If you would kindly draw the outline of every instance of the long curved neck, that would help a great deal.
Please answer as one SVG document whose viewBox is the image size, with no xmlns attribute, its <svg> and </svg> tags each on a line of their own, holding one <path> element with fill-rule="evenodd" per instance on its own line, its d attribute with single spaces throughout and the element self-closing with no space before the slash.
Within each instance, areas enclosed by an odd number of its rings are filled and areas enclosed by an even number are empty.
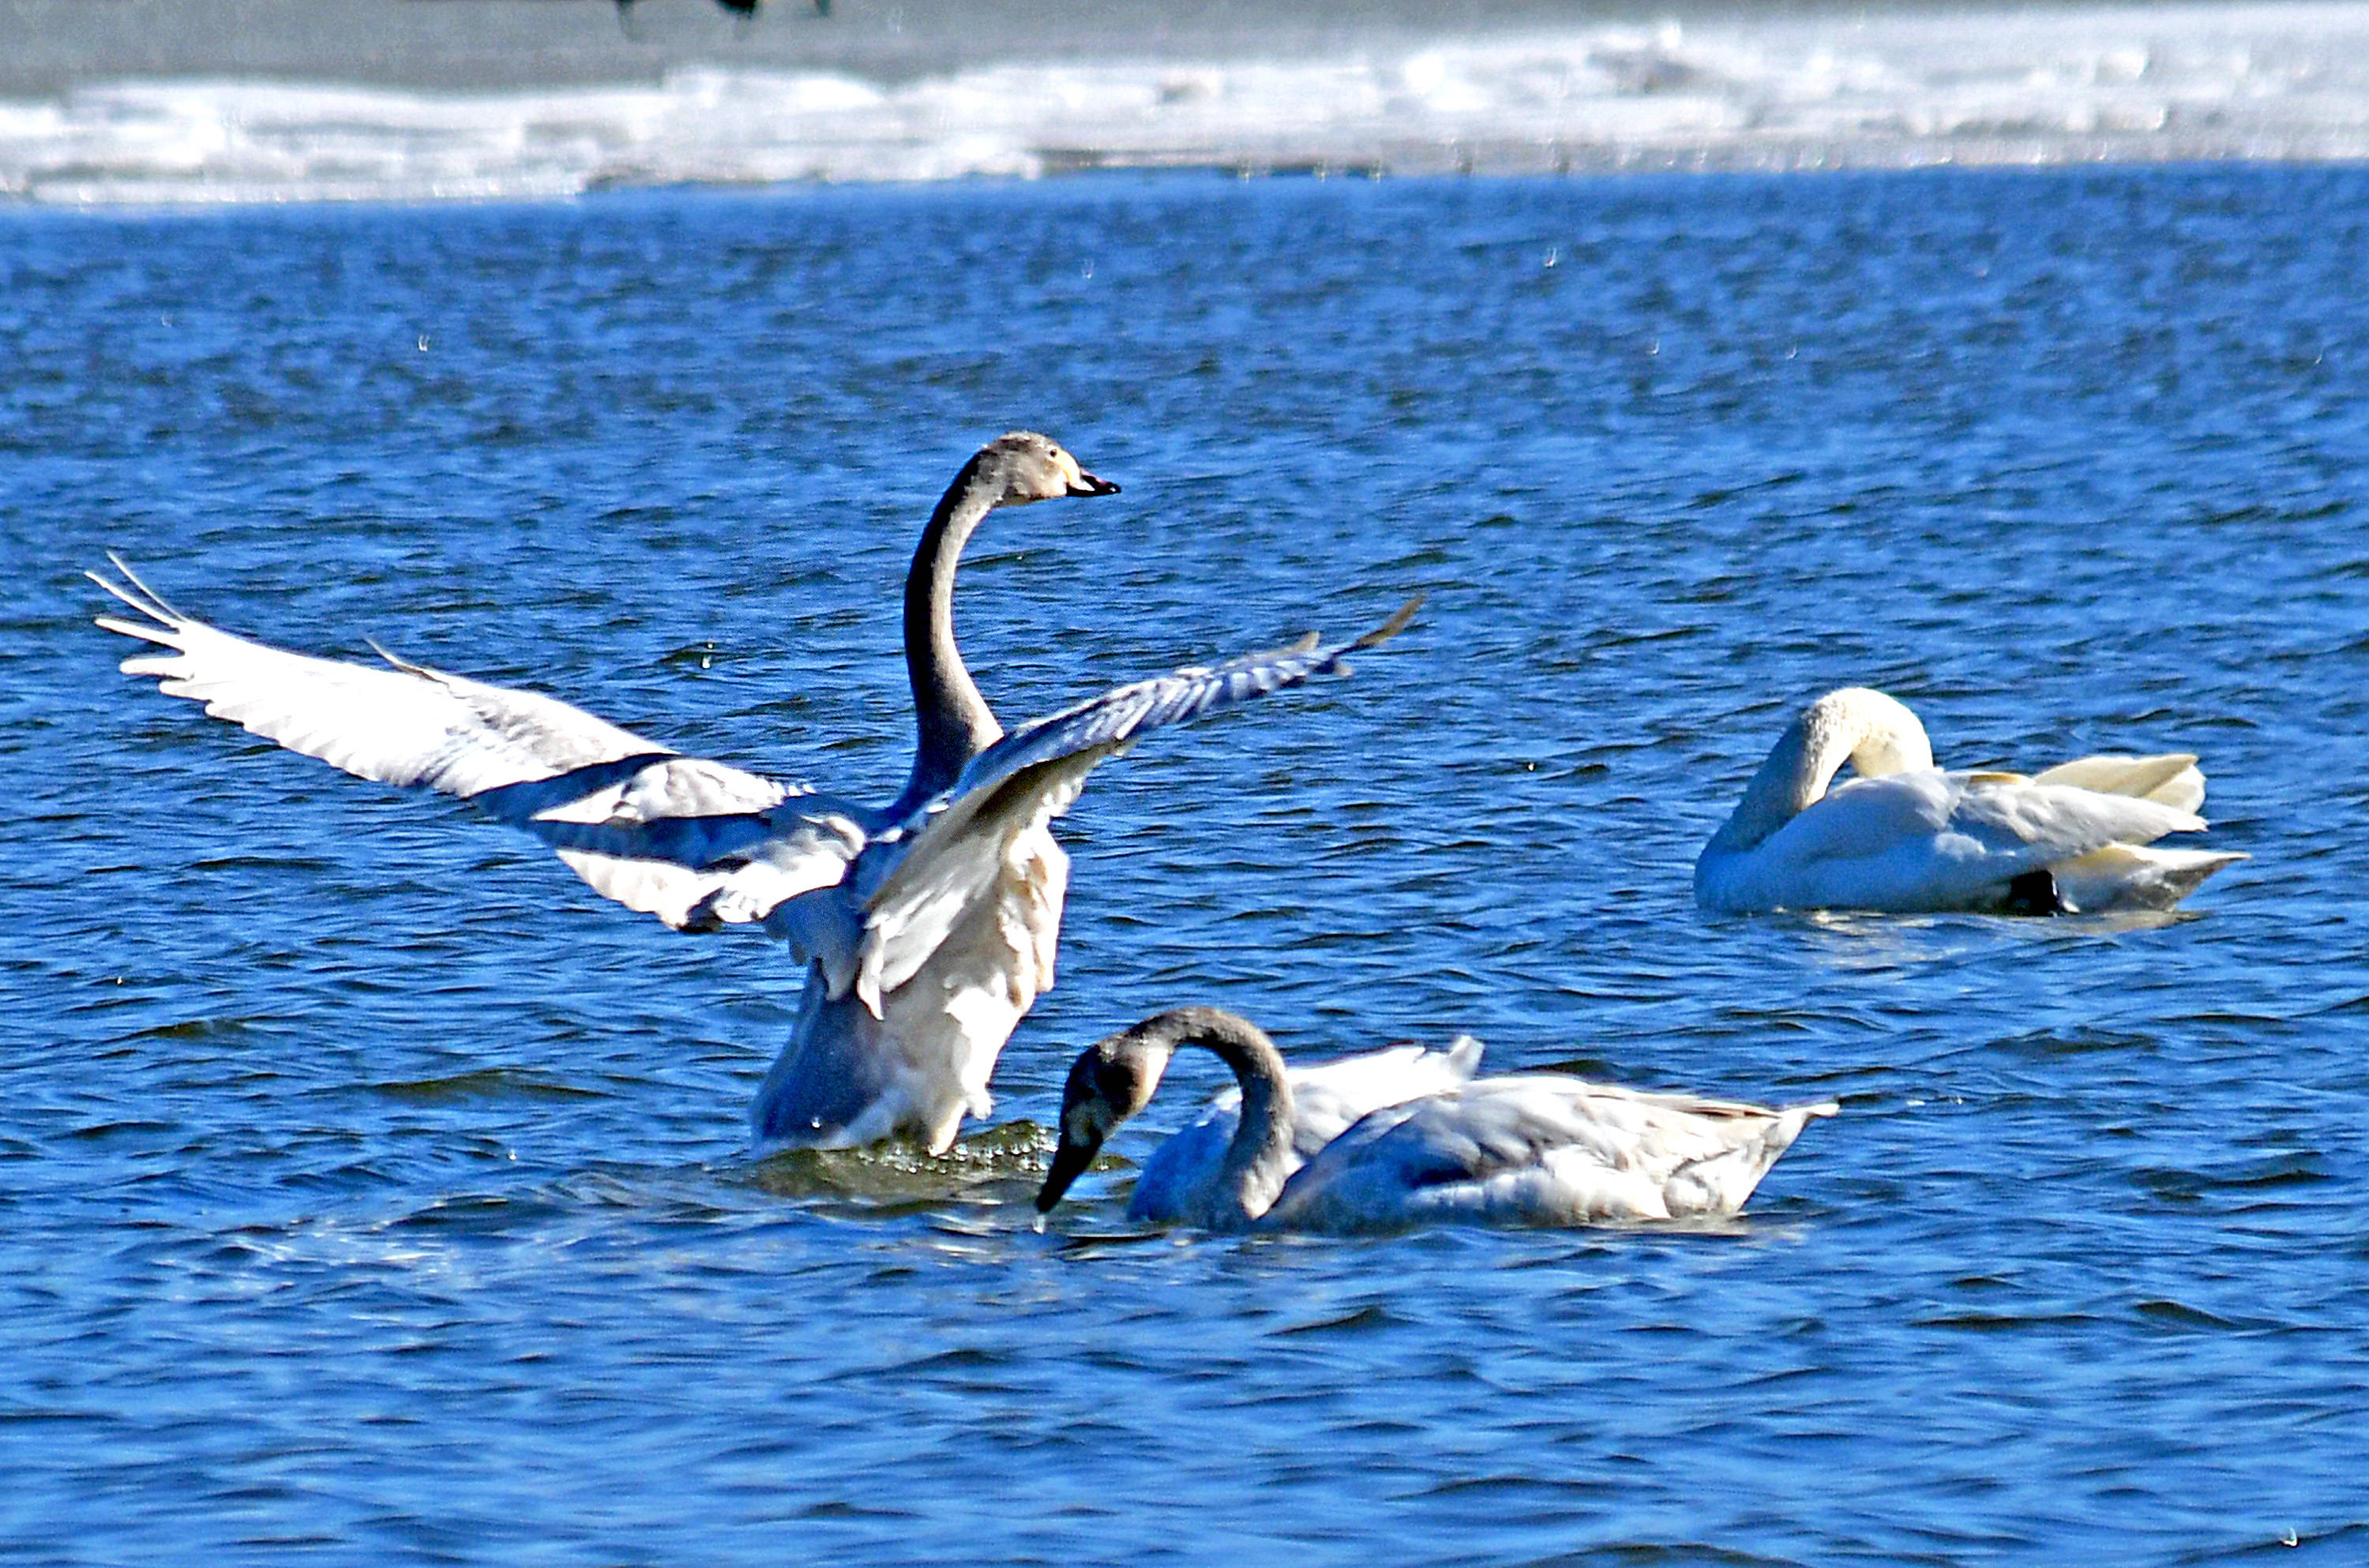
<svg viewBox="0 0 2369 1568">
<path fill-rule="evenodd" d="M 1212 1204 L 1224 1204 L 1224 1211 L 1207 1217 L 1212 1225 L 1252 1225 L 1273 1206 L 1291 1171 L 1296 1108 L 1282 1057 L 1269 1037 L 1247 1021 L 1215 1009 L 1191 1008 L 1172 1015 L 1174 1046 L 1197 1045 L 1218 1055 L 1232 1071 L 1242 1090 L 1241 1117 L 1212 1190 Z"/>
<path fill-rule="evenodd" d="M 1928 740 L 1915 715 L 1898 702 L 1871 689 L 1848 688 L 1820 697 L 1793 720 L 1747 786 L 1742 799 L 1709 846 L 1712 851 L 1739 852 L 1751 849 L 1824 796 L 1827 786 L 1845 761 L 1853 761 L 1862 775 L 1871 776 L 1933 766 Z"/>
<path fill-rule="evenodd" d="M 990 486 L 981 478 L 982 458 L 973 457 L 941 498 L 916 547 L 905 583 L 903 625 L 906 658 L 916 713 L 917 748 L 908 782 L 889 815 L 902 816 L 953 784 L 966 765 L 1003 734 L 1002 729 L 965 667 L 955 635 L 953 611 L 954 589 L 960 555 L 973 532 L 997 502 Z"/>
</svg>

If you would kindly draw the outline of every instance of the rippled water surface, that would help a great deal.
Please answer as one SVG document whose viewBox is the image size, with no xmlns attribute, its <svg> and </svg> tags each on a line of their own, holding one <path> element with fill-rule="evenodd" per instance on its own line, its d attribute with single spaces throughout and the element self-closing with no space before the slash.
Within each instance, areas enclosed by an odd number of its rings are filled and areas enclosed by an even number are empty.
<svg viewBox="0 0 2369 1568">
<path fill-rule="evenodd" d="M 2368 945 L 2363 943 L 2369 173 L 2233 166 L 2206 170 L 1433 183 L 1150 180 L 610 198 L 558 206 L 7 217 L 0 224 L 0 733 L 13 793 L 0 1047 L 0 1556 L 27 1563 L 177 1561 L 1534 1562 L 2354 1562 L 2369 1551 Z M 1015 718 L 1174 662 L 1370 620 L 1428 588 L 1419 627 L 1340 682 L 1158 737 L 1100 773 L 1062 829 L 1077 862 L 1059 979 L 1002 1059 L 998 1127 L 946 1161 L 744 1157 L 743 1109 L 791 1018 L 796 975 L 760 941 L 681 938 L 597 900 L 560 866 L 448 802 L 402 797 L 273 749 L 120 676 L 81 567 L 117 547 L 189 609 L 308 651 L 408 656 L 564 694 L 671 743 L 885 800 L 906 762 L 895 587 L 928 504 L 973 446 L 1014 424 L 1051 430 L 1126 494 L 998 515 L 971 550 L 960 624 L 990 699 Z M 1562 1064 L 1637 1084 L 1845 1104 L 1777 1167 L 1743 1220 L 1715 1228 L 1234 1241 L 1130 1227 L 1115 1170 L 1038 1234 L 1025 1221 L 1062 1073 L 1077 1047 L 1155 1008 L 1196 1000 L 1236 1006 L 1308 1056 L 1472 1031 L 1498 1070 Z M 2093 750 L 2195 750 L 2213 778 L 2211 843 L 2250 853 L 2169 921 L 1707 918 L 1689 900 L 1690 861 L 1797 702 L 1845 682 L 1881 684 L 1920 710 L 1946 762 L 2038 764 Z M 1192 1105 L 1175 1092 L 1116 1147 L 1138 1156 Z"/>
</svg>

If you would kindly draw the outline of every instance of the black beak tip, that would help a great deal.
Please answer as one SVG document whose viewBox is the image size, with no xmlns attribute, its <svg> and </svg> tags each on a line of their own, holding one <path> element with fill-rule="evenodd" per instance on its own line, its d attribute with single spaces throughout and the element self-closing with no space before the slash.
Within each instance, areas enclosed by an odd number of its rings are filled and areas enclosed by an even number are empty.
<svg viewBox="0 0 2369 1568">
<path fill-rule="evenodd" d="M 1047 1176 L 1035 1201 L 1039 1215 L 1048 1214 L 1058 1205 L 1077 1178 L 1090 1168 L 1098 1151 L 1099 1145 L 1079 1145 L 1065 1140 L 1057 1150 Z"/>
<path fill-rule="evenodd" d="M 1089 474 L 1081 474 L 1081 486 L 1070 492 L 1076 496 L 1103 496 L 1119 494 L 1122 487 L 1117 484 Z"/>
</svg>

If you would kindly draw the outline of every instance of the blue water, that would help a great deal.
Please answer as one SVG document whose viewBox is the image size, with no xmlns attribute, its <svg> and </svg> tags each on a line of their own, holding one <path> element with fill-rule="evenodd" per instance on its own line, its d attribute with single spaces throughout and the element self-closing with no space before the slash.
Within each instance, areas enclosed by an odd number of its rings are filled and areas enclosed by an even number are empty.
<svg viewBox="0 0 2369 1568">
<path fill-rule="evenodd" d="M 0 848 L 12 935 L 0 962 L 0 1559 L 21 1562 L 1673 1563 L 2355 1562 L 2369 1553 L 2369 950 L 2360 916 L 2369 680 L 2368 170 L 2234 166 L 2141 171 L 1373 183 L 1164 178 L 617 197 L 549 205 L 0 219 L 0 739 L 15 808 Z M 791 1018 L 796 975 L 760 941 L 672 936 L 451 803 L 399 796 L 277 750 L 120 676 L 81 568 L 117 547 L 186 608 L 293 647 L 368 658 L 368 646 L 566 695 L 672 744 L 885 800 L 907 760 L 894 590 L 925 509 L 970 449 L 1011 425 L 1048 429 L 1126 494 L 998 515 L 972 548 L 959 606 L 971 662 L 1010 718 L 1187 659 L 1369 622 L 1425 587 L 1419 626 L 1337 682 L 1155 738 L 1100 773 L 1061 830 L 1077 861 L 1059 977 L 1002 1059 L 997 1130 L 949 1158 L 744 1158 L 744 1106 Z M 1062 1073 L 1076 1047 L 1156 1008 L 1199 1000 L 1243 1010 L 1308 1056 L 1471 1031 L 1499 1070 L 1559 1063 L 1637 1084 L 1845 1104 L 1778 1165 L 1743 1220 L 1713 1228 L 1240 1241 L 1130 1227 L 1122 1173 L 1091 1178 L 1046 1234 L 1025 1223 Z M 1690 861 L 1800 700 L 1852 681 L 1908 700 L 1949 763 L 2038 765 L 2089 750 L 2196 750 L 2212 780 L 2210 843 L 2251 853 L 2165 922 L 1703 916 L 1689 902 Z M 1115 1146 L 1136 1156 L 1192 1110 L 1180 1086 Z"/>
</svg>

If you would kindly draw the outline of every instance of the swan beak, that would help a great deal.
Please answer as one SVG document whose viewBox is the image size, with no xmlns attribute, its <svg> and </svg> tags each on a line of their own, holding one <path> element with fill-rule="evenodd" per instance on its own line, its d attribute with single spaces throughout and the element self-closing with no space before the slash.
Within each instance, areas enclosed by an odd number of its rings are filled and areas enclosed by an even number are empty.
<svg viewBox="0 0 2369 1568">
<path fill-rule="evenodd" d="M 1116 483 L 1103 479 L 1080 468 L 1068 486 L 1067 494 L 1071 497 L 1106 496 L 1120 493 L 1121 486 Z"/>
<path fill-rule="evenodd" d="M 1048 1174 L 1035 1201 L 1039 1214 L 1049 1213 L 1077 1178 L 1087 1170 L 1099 1151 L 1099 1143 L 1087 1144 L 1071 1142 L 1065 1138 L 1056 1151 Z"/>
</svg>

